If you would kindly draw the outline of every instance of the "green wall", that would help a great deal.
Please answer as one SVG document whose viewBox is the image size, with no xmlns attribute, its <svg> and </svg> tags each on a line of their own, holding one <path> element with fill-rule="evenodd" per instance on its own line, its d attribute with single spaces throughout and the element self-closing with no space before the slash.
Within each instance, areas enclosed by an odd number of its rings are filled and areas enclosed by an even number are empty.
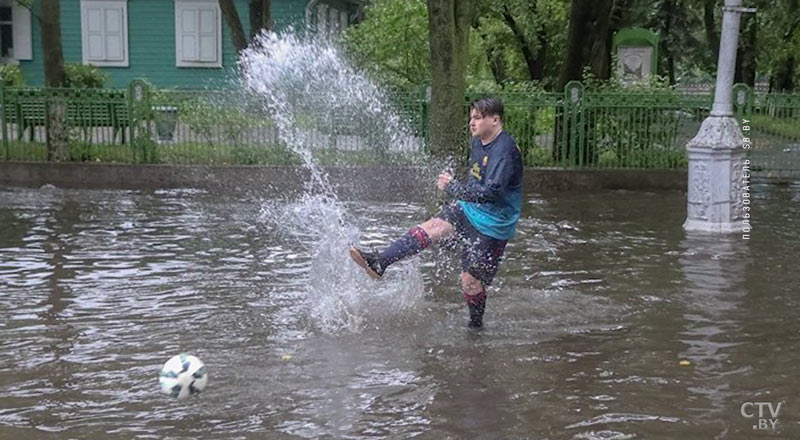
<svg viewBox="0 0 800 440">
<path fill-rule="evenodd" d="M 222 36 L 223 68 L 197 68 L 177 67 L 175 60 L 175 25 L 174 0 L 128 0 L 128 33 L 129 67 L 101 67 L 110 77 L 107 87 L 124 88 L 135 78 L 145 78 L 158 87 L 199 88 L 223 88 L 236 70 L 235 51 L 231 41 L 229 28 L 223 19 Z M 80 0 L 61 1 L 62 48 L 65 62 L 82 62 L 80 7 Z M 35 2 L 32 24 L 33 38 L 33 60 L 19 62 L 28 86 L 41 86 L 44 81 L 40 23 L 35 17 L 40 15 L 38 6 L 40 2 Z M 236 0 L 237 9 L 245 31 L 249 34 L 249 15 L 246 0 Z"/>
<path fill-rule="evenodd" d="M 111 76 L 107 87 L 126 88 L 134 78 L 144 78 L 158 87 L 193 88 L 226 88 L 236 72 L 236 58 L 228 27 L 224 20 L 222 24 L 223 68 L 197 68 L 177 67 L 175 61 L 175 27 L 174 0 L 128 0 L 128 35 L 129 67 L 100 67 Z M 61 12 L 62 48 L 65 62 L 82 62 L 80 0 L 65 0 L 60 2 Z M 305 9 L 310 0 L 271 0 L 271 13 L 274 26 L 279 32 L 293 26 L 300 33 L 305 32 Z M 40 16 L 39 1 L 34 3 L 32 24 L 33 40 L 33 61 L 20 61 L 20 66 L 28 86 L 40 86 L 44 84 L 43 61 L 41 43 L 41 25 L 36 17 Z M 248 0 L 234 0 L 245 32 L 249 36 L 249 21 Z M 323 0 L 321 1 L 344 9 L 349 4 L 343 0 Z"/>
</svg>

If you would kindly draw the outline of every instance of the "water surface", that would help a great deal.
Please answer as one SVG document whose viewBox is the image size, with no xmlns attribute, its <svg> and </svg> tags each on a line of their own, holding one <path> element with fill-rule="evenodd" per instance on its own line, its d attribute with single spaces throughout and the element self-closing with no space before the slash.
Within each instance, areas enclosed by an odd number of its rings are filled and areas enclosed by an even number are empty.
<svg viewBox="0 0 800 440">
<path fill-rule="evenodd" d="M 697 438 L 797 438 L 800 351 L 797 252 L 800 206 L 800 185 L 754 187 L 754 229 L 749 240 L 686 234 L 682 229 L 686 201 L 684 193 L 613 191 L 525 195 L 522 221 L 489 297 L 484 331 L 467 330 L 467 313 L 458 289 L 458 258 L 438 249 L 393 267 L 379 284 L 365 278 L 345 256 L 348 238 L 380 246 L 427 215 L 422 203 L 333 202 L 331 214 L 319 209 L 319 201 L 257 199 L 189 190 L 127 191 L 0 188 L 0 439 L 217 438 L 537 438 L 560 439 Z M 183 350 L 197 355 L 210 367 L 209 387 L 199 397 L 179 402 L 159 394 L 157 374 L 164 361 Z M 784 402 L 776 432 L 757 432 L 739 410 L 743 403 L 752 401 Z"/>
</svg>

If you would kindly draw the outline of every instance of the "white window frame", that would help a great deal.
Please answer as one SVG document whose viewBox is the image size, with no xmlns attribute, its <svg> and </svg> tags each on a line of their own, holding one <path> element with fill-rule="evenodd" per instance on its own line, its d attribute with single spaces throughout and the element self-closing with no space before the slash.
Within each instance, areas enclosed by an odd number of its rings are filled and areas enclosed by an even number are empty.
<svg viewBox="0 0 800 440">
<path fill-rule="evenodd" d="M 222 68 L 222 16 L 218 0 L 175 0 L 175 45 L 176 67 Z M 183 9 L 192 8 L 196 8 L 199 6 L 206 8 L 216 10 L 215 30 L 216 34 L 216 60 L 212 61 L 185 61 L 182 56 L 181 15 Z M 198 54 L 200 41 L 198 37 L 197 43 L 198 45 Z M 199 30 L 199 22 L 197 25 Z"/>
<path fill-rule="evenodd" d="M 328 18 L 328 4 L 321 3 L 316 6 L 317 11 L 316 22 L 316 29 L 319 34 L 323 35 L 327 34 L 328 30 L 327 20 Z"/>
<path fill-rule="evenodd" d="M 83 64 L 90 64 L 98 66 L 121 67 L 129 67 L 128 28 L 128 15 L 127 0 L 80 0 L 81 10 L 81 27 L 82 49 L 82 58 Z M 104 9 L 115 9 L 122 8 L 121 26 L 122 44 L 123 60 L 119 61 L 99 60 L 89 59 L 89 52 L 88 15 L 87 10 L 90 7 L 100 7 Z"/>
</svg>

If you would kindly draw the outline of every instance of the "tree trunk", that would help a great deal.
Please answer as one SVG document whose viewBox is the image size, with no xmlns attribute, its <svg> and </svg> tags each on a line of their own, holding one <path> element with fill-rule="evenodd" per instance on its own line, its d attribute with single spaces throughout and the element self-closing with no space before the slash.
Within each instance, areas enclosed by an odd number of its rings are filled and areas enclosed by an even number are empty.
<svg viewBox="0 0 800 440">
<path fill-rule="evenodd" d="M 502 48 L 489 45 L 486 40 L 486 35 L 481 33 L 480 36 L 486 47 L 485 51 L 488 64 L 494 79 L 497 84 L 501 84 L 506 81 L 505 69 L 505 65 Z"/>
<path fill-rule="evenodd" d="M 566 60 L 564 64 L 559 78 L 557 91 L 561 91 L 568 81 L 581 79 L 583 69 L 587 62 L 596 76 L 600 78 L 608 78 L 608 55 L 609 24 L 612 0 L 572 0 L 568 31 Z"/>
<path fill-rule="evenodd" d="M 786 57 L 778 62 L 778 69 L 775 80 L 776 88 L 778 92 L 790 92 L 794 90 L 794 80 L 797 58 L 791 51 Z M 800 25 L 800 17 L 798 9 L 798 0 L 791 0 L 789 3 L 789 10 L 787 16 L 793 17 L 782 37 L 784 44 L 788 46 L 792 39 L 794 34 Z"/>
<path fill-rule="evenodd" d="M 757 31 L 758 23 L 756 14 L 747 14 L 742 16 L 742 23 L 741 42 L 737 51 L 736 65 L 734 77 L 734 83 L 744 83 L 754 88 L 756 72 Z"/>
<path fill-rule="evenodd" d="M 558 91 L 561 92 L 569 81 L 581 79 L 584 66 L 589 65 L 593 74 L 599 78 L 608 78 L 609 70 L 609 51 L 608 47 L 610 18 L 613 0 L 572 0 L 567 45 L 567 57 L 558 80 Z M 556 115 L 555 138 L 560 142 L 565 142 L 565 145 L 556 145 L 552 156 L 559 162 L 569 164 L 589 164 L 595 160 L 594 143 L 590 135 L 593 131 L 594 120 L 579 106 L 573 109 L 558 108 Z M 577 145 L 582 137 L 584 145 Z"/>
<path fill-rule="evenodd" d="M 776 91 L 781 92 L 792 92 L 794 89 L 794 80 L 796 59 L 793 55 L 789 55 L 783 62 L 776 75 L 775 84 Z"/>
<path fill-rule="evenodd" d="M 44 67 L 45 85 L 49 87 L 60 87 L 64 85 L 65 79 L 65 74 L 61 40 L 60 15 L 60 0 L 42 0 L 41 5 L 41 11 L 42 45 L 44 61 Z"/>
<path fill-rule="evenodd" d="M 707 42 L 711 51 L 713 64 L 715 67 L 718 60 L 720 40 L 719 32 L 716 28 L 714 14 L 715 9 L 717 6 L 717 0 L 704 0 L 703 7 L 704 5 L 704 11 L 703 18 L 705 31 Z"/>
<path fill-rule="evenodd" d="M 591 5 L 594 7 L 593 16 L 590 22 L 589 34 L 594 36 L 594 42 L 591 49 L 590 56 L 590 66 L 594 75 L 601 79 L 608 79 L 610 76 L 610 52 L 611 36 L 609 32 L 610 18 L 611 11 L 613 4 L 613 0 L 594 0 Z"/>
<path fill-rule="evenodd" d="M 502 13 L 504 21 L 511 31 L 517 40 L 528 70 L 529 80 L 542 80 L 544 75 L 544 66 L 541 58 L 545 50 L 546 46 L 542 45 L 538 53 L 534 53 L 522 30 L 511 13 L 508 7 L 504 5 Z"/>
<path fill-rule="evenodd" d="M 57 162 L 69 160 L 69 132 L 66 119 L 67 113 L 67 103 L 66 98 L 55 96 L 47 97 L 46 109 L 47 113 L 46 138 L 47 156 L 47 161 L 57 161 Z"/>
<path fill-rule="evenodd" d="M 250 37 L 251 39 L 265 29 L 268 30 L 272 29 L 271 18 L 271 4 L 270 0 L 250 0 L 249 3 L 250 29 Z"/>
<path fill-rule="evenodd" d="M 675 84 L 675 59 L 673 51 L 677 38 L 673 38 L 672 31 L 672 27 L 676 6 L 671 0 L 663 0 L 660 5 L 660 16 L 662 24 L 660 35 L 660 51 L 666 59 L 666 72 L 669 79 L 669 84 Z"/>
<path fill-rule="evenodd" d="M 233 0 L 218 0 L 222 15 L 225 21 L 230 28 L 232 41 L 237 53 L 247 48 L 247 40 L 244 33 L 242 24 L 237 11 Z"/>
<path fill-rule="evenodd" d="M 455 155 L 459 156 L 464 152 L 467 139 L 465 103 L 465 79 L 467 62 L 469 33 L 472 16 L 472 0 L 427 0 L 429 23 L 429 35 L 431 55 L 430 153 L 439 156 Z"/>
</svg>

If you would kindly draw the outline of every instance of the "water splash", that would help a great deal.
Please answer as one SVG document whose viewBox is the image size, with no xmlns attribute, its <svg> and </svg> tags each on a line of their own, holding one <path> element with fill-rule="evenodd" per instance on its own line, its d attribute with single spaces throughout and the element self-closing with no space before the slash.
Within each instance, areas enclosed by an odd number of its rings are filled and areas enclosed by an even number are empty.
<svg viewBox="0 0 800 440">
<path fill-rule="evenodd" d="M 255 38 L 253 44 L 241 54 L 242 88 L 258 100 L 266 113 L 277 125 L 280 137 L 284 144 L 301 157 L 305 166 L 311 173 L 310 183 L 330 194 L 334 194 L 326 178 L 314 161 L 313 152 L 325 148 L 343 151 L 364 150 L 403 152 L 421 152 L 421 139 L 415 136 L 408 123 L 391 107 L 388 95 L 365 76 L 354 69 L 331 42 L 323 38 L 301 37 L 292 33 L 280 34 L 264 32 Z"/>
<path fill-rule="evenodd" d="M 260 104 L 265 114 L 276 123 L 281 142 L 298 155 L 309 174 L 304 193 L 297 201 L 262 208 L 262 219 L 277 226 L 280 231 L 293 237 L 304 246 L 311 257 L 307 283 L 308 303 L 312 320 L 322 331 L 333 332 L 343 329 L 358 331 L 379 317 L 382 309 L 392 313 L 411 308 L 421 298 L 423 283 L 418 269 L 409 265 L 394 271 L 398 278 L 375 283 L 350 261 L 346 251 L 350 243 L 359 243 L 360 229 L 351 222 L 345 206 L 338 198 L 325 172 L 315 161 L 314 151 L 324 148 L 420 153 L 421 143 L 404 119 L 391 107 L 389 97 L 377 86 L 351 66 L 332 43 L 323 39 L 300 37 L 294 34 L 262 33 L 240 57 L 242 89 Z"/>
</svg>

